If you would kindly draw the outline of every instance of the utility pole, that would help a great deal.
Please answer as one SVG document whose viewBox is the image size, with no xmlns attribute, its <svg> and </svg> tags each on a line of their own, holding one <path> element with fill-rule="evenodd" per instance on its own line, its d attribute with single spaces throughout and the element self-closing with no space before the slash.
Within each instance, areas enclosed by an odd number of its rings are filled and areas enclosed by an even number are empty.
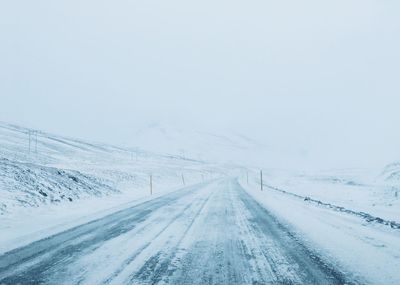
<svg viewBox="0 0 400 285">
<path fill-rule="evenodd" d="M 153 178 L 151 173 L 150 175 L 150 195 L 152 195 L 153 191 Z"/>
<path fill-rule="evenodd" d="M 260 181 L 261 191 L 263 191 L 263 173 L 261 169 L 260 171 Z"/>
</svg>

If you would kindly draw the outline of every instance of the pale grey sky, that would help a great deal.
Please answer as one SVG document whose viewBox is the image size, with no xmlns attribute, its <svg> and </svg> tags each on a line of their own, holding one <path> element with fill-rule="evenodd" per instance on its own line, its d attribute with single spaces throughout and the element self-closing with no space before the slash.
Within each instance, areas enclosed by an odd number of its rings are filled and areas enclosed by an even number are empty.
<svg viewBox="0 0 400 285">
<path fill-rule="evenodd" d="M 300 1 L 294 0 L 278 1 L 264 0 L 142 1 L 126 0 L 104 1 L 94 0 L 42 1 L 0 1 L 0 120 L 48 130 L 61 134 L 110 142 L 129 144 L 133 139 L 133 131 L 150 122 L 159 121 L 214 130 L 228 129 L 244 133 L 268 144 L 306 150 L 317 160 L 324 161 L 326 167 L 333 165 L 354 166 L 375 165 L 400 159 L 400 133 L 398 127 L 400 120 L 400 2 L 392 0 L 338 0 L 332 1 L 310 0 Z"/>
</svg>

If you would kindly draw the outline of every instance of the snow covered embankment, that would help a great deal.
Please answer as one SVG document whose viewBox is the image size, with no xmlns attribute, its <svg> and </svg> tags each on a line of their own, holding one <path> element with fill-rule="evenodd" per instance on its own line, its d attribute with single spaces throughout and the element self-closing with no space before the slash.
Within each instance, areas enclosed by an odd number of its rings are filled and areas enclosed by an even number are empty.
<svg viewBox="0 0 400 285">
<path fill-rule="evenodd" d="M 11 212 L 13 208 L 24 207 L 38 207 L 44 204 L 54 204 L 65 202 L 71 202 L 77 199 L 90 196 L 96 196 L 98 197 L 118 192 L 118 191 L 109 186 L 109 182 L 103 179 L 81 173 L 82 172 L 71 170 L 65 170 L 57 168 L 22 162 L 14 161 L 4 158 L 0 158 L 0 214 Z"/>
</svg>

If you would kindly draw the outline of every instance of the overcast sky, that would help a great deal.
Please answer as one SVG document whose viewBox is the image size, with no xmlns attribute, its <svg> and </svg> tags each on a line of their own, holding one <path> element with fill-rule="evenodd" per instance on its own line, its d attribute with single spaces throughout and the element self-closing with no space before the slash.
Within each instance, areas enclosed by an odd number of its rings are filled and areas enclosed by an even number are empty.
<svg viewBox="0 0 400 285">
<path fill-rule="evenodd" d="M 150 122 L 162 122 L 216 131 L 227 129 L 246 134 L 270 145 L 304 150 L 317 160 L 325 162 L 325 166 L 360 166 L 379 165 L 400 158 L 400 2 L 396 0 L 313 0 L 297 1 L 246 0 L 156 1 L 115 0 L 111 1 L 91 0 L 0 1 L 0 120 L 51 131 L 60 134 L 129 145 L 135 131 Z"/>
</svg>

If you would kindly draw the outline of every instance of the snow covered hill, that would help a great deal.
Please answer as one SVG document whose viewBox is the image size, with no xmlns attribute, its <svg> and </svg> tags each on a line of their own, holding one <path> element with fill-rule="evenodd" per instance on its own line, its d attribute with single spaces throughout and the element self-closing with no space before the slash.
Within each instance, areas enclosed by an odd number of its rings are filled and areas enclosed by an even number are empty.
<svg viewBox="0 0 400 285">
<path fill-rule="evenodd" d="M 190 158 L 198 160 L 216 161 L 229 163 L 233 163 L 250 166 L 264 165 L 266 161 L 276 161 L 275 157 L 281 157 L 287 153 L 276 148 L 273 149 L 264 143 L 259 142 L 242 134 L 228 131 L 221 131 L 214 133 L 194 128 L 190 129 L 174 125 L 166 125 L 159 123 L 153 123 L 137 131 L 134 137 L 135 144 L 149 151 L 167 153 L 184 158 Z"/>
<path fill-rule="evenodd" d="M 6 214 L 17 210 L 22 207 L 38 207 L 42 205 L 68 203 L 84 198 L 100 197 L 125 192 L 138 192 L 149 187 L 149 176 L 152 175 L 154 188 L 159 190 L 163 188 L 199 182 L 207 178 L 216 177 L 224 174 L 228 168 L 224 166 L 168 154 L 159 154 L 138 148 L 127 148 L 98 143 L 89 142 L 55 135 L 40 131 L 33 131 L 26 128 L 5 123 L 0 123 L 0 214 Z"/>
<path fill-rule="evenodd" d="M 396 162 L 388 165 L 384 168 L 381 174 L 381 178 L 385 181 L 392 184 L 400 186 L 400 162 Z"/>
</svg>

